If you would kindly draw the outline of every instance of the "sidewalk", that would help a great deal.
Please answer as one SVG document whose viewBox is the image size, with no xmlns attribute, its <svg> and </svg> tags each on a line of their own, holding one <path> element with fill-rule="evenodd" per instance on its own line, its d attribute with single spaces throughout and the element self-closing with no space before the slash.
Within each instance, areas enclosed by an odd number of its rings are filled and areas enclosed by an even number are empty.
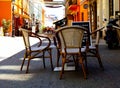
<svg viewBox="0 0 120 88">
<path fill-rule="evenodd" d="M 25 49 L 23 39 L 22 37 L 10 37 L 4 36 L 0 36 L 0 61 L 1 61 L 7 58 L 12 56 L 17 53 Z M 36 42 L 36 40 L 32 40 L 31 45 L 35 44 Z"/>
</svg>

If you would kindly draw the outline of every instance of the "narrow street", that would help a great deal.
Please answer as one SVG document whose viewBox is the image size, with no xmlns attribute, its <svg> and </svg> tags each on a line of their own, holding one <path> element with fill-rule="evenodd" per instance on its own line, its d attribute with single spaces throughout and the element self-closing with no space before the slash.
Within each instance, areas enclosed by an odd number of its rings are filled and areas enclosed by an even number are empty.
<svg viewBox="0 0 120 88">
<path fill-rule="evenodd" d="M 72 72 L 66 71 L 62 80 L 59 80 L 59 72 L 57 72 L 51 71 L 49 60 L 50 59 L 46 59 L 46 69 L 43 68 L 43 64 L 41 60 L 35 59 L 37 60 L 32 60 L 30 66 L 30 71 L 27 75 L 26 73 L 25 75 L 26 65 L 24 66 L 23 71 L 20 71 L 20 67 L 22 62 L 22 60 L 24 53 L 24 47 L 22 37 L 0 37 L 1 42 L 2 41 L 0 45 L 0 56 L 3 56 L 1 57 L 0 58 L 0 87 L 3 88 L 46 88 L 120 88 L 120 84 L 119 86 L 120 80 L 120 57 L 119 59 L 120 56 L 119 51 L 120 53 L 120 49 L 110 50 L 107 47 L 104 40 L 101 40 L 100 43 L 100 48 L 99 46 L 100 53 L 105 70 L 103 72 L 99 67 L 99 65 L 97 59 L 93 58 L 88 58 L 88 67 L 89 71 L 88 78 L 86 81 L 83 77 L 83 75 L 81 69 L 78 71 L 70 71 Z M 56 65 L 56 49 L 53 49 L 53 60 L 54 68 Z M 31 43 L 33 44 L 37 43 L 36 42 L 33 38 L 34 41 Z"/>
</svg>

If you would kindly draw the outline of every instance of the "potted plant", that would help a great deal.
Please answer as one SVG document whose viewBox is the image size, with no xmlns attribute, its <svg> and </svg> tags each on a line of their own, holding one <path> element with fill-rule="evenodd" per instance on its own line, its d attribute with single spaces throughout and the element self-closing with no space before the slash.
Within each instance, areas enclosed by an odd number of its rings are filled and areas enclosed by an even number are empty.
<svg viewBox="0 0 120 88">
<path fill-rule="evenodd" d="M 4 35 L 6 34 L 4 33 L 8 33 L 8 30 L 10 26 L 11 22 L 10 20 L 2 19 L 2 24 Z"/>
</svg>

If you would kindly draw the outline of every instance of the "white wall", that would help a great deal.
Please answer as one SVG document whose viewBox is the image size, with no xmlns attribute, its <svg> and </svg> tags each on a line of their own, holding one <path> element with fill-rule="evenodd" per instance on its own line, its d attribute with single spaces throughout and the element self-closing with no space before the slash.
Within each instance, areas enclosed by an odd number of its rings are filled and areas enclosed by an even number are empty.
<svg viewBox="0 0 120 88">
<path fill-rule="evenodd" d="M 103 17 L 102 6 L 103 8 L 102 4 L 102 0 L 97 0 L 97 27 L 101 27 L 102 25 Z"/>
<path fill-rule="evenodd" d="M 119 7 L 120 9 L 119 4 L 119 0 L 114 0 L 114 17 L 115 15 L 115 11 L 119 11 Z"/>
<path fill-rule="evenodd" d="M 106 26 L 108 22 L 109 21 L 104 21 L 104 19 L 110 20 L 109 19 L 109 0 L 97 0 L 97 27 L 99 27 Z M 105 27 L 102 31 L 102 37 L 106 36 L 105 35 L 105 29 L 106 29 Z"/>
<path fill-rule="evenodd" d="M 53 16 L 57 17 L 57 20 L 56 21 L 64 18 L 65 16 L 65 7 L 64 6 L 57 8 L 53 8 L 45 7 L 45 26 L 53 26 L 53 24 L 54 20 L 50 19 L 49 16 Z"/>
</svg>

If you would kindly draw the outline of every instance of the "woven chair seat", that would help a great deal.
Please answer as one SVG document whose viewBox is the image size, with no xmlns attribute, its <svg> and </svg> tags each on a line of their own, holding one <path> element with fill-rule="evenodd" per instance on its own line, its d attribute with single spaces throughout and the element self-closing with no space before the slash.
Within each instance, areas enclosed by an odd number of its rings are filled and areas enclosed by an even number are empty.
<svg viewBox="0 0 120 88">
<path fill-rule="evenodd" d="M 76 52 L 76 55 L 79 51 L 79 48 L 70 48 L 66 49 L 66 51 L 68 54 L 71 53 L 75 54 Z M 86 48 L 84 47 L 85 48 L 81 48 L 81 52 L 86 52 Z M 62 49 L 62 53 L 65 53 L 64 49 Z"/>
</svg>

